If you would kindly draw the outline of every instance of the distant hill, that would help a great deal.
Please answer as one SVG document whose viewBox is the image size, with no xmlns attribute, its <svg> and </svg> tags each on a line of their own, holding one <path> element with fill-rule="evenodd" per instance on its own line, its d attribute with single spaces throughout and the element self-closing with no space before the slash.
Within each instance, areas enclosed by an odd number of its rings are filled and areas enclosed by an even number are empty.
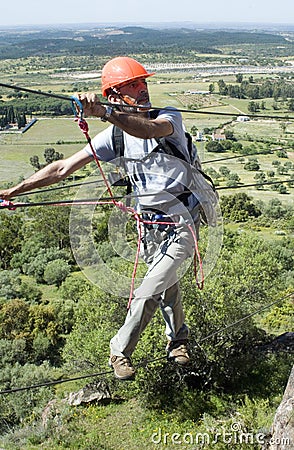
<svg viewBox="0 0 294 450">
<path fill-rule="evenodd" d="M 135 26 L 115 27 L 106 27 L 96 28 L 92 26 L 87 29 L 79 29 L 68 26 L 61 27 L 42 28 L 40 27 L 28 29 L 24 31 L 20 29 L 1 29 L 0 34 L 0 59 L 15 58 L 34 56 L 52 55 L 53 56 L 70 54 L 78 56 L 89 55 L 97 56 L 106 55 L 113 56 L 126 53 L 133 54 L 148 52 L 160 52 L 164 54 L 171 52 L 180 53 L 184 51 L 195 51 L 201 53 L 221 53 L 220 47 L 235 44 L 259 44 L 292 45 L 282 35 L 268 32 L 254 31 L 219 30 L 209 29 L 201 31 L 189 28 L 165 28 L 158 29 Z"/>
</svg>

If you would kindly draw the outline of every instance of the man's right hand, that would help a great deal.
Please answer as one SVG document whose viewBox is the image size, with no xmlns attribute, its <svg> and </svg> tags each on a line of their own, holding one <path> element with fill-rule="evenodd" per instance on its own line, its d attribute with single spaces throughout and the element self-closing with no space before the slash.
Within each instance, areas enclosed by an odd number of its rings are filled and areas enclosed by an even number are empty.
<svg viewBox="0 0 294 450">
<path fill-rule="evenodd" d="M 103 106 L 99 100 L 98 96 L 94 93 L 89 92 L 91 93 L 85 93 L 77 94 L 76 96 L 81 102 L 83 106 L 85 115 L 87 116 L 102 117 L 104 116 L 106 111 L 105 106 Z"/>
</svg>

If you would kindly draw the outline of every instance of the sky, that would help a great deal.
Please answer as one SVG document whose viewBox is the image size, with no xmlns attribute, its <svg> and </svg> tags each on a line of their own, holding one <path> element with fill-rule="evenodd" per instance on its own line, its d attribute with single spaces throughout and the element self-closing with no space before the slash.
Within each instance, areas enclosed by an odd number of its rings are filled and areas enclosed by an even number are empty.
<svg viewBox="0 0 294 450">
<path fill-rule="evenodd" d="M 229 23 L 236 22 L 253 23 L 294 23 L 294 0 L 147 0 L 143 1 L 137 0 L 51 0 L 43 2 L 42 0 L 13 0 L 12 2 L 4 1 L 1 7 L 0 26 L 35 25 L 51 24 L 114 23 L 133 23 L 138 24 L 154 22 L 173 22 L 218 23 L 222 22 Z"/>
</svg>

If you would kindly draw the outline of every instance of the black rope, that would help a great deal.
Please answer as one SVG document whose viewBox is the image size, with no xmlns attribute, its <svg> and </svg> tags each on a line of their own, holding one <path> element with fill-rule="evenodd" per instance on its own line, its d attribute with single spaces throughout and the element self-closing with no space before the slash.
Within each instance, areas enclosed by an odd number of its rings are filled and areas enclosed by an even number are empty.
<svg viewBox="0 0 294 450">
<path fill-rule="evenodd" d="M 233 189 L 237 189 L 241 188 L 250 187 L 260 186 L 267 185 L 272 185 L 281 184 L 289 182 L 290 183 L 294 182 L 294 179 L 287 179 L 289 180 L 275 181 L 271 181 L 259 183 L 246 184 L 242 185 L 230 186 L 216 187 L 217 190 Z"/>
<path fill-rule="evenodd" d="M 47 193 L 53 191 L 65 189 L 69 188 L 78 187 L 83 185 L 87 185 L 94 184 L 99 185 L 99 184 L 103 185 L 105 184 L 103 180 L 98 180 L 94 181 L 87 181 L 78 183 L 68 184 L 62 186 L 58 186 L 53 188 L 45 189 L 41 189 L 18 194 L 15 195 L 15 197 L 30 195 L 36 195 L 42 193 Z"/>
<path fill-rule="evenodd" d="M 72 97 L 63 95 L 46 92 L 40 90 L 36 90 L 19 86 L 2 83 L 0 83 L 0 86 L 15 90 L 20 91 L 28 92 L 33 94 L 51 97 L 63 100 L 72 101 Z M 204 111 L 192 109 L 176 109 L 180 112 L 209 115 L 228 116 L 233 117 L 237 115 L 239 116 L 244 114 L 228 113 L 224 112 L 216 112 Z M 253 118 L 263 118 L 274 119 L 289 120 L 293 120 L 294 117 L 284 116 L 271 115 L 249 114 L 245 114 L 246 116 Z M 153 107 L 150 109 L 157 110 L 170 110 L 169 107 Z M 102 105 L 109 106 L 114 106 L 113 104 L 106 102 L 101 102 Z M 133 106 L 128 105 L 124 105 L 124 107 L 128 108 L 133 108 Z"/>
<path fill-rule="evenodd" d="M 107 202 L 114 200 L 120 200 L 126 197 L 125 195 L 118 195 L 120 196 L 107 197 L 103 197 L 97 201 L 97 198 L 79 199 L 69 200 L 44 201 L 29 203 L 22 202 L 18 203 L 12 203 L 2 206 L 0 205 L 0 209 L 11 209 L 25 207 L 51 206 L 61 206 L 80 205 L 78 204 L 85 205 L 87 202 L 92 203 Z M 288 179 L 286 180 L 265 182 L 231 186 L 216 187 L 215 190 L 240 189 L 250 187 L 281 184 L 288 183 L 293 183 L 294 179 Z M 127 195 L 127 199 L 135 199 L 147 197 L 156 195 L 156 193 L 148 193 L 144 194 L 135 194 Z M 183 191 L 182 194 L 189 193 L 192 191 Z M 25 193 L 20 195 L 26 195 Z"/>
<path fill-rule="evenodd" d="M 23 387 L 19 387 L 3 390 L 0 391 L 0 395 L 5 394 L 14 393 L 22 391 L 34 389 L 42 387 L 48 387 L 59 384 L 78 380 L 87 378 L 91 378 L 110 374 L 114 371 L 110 370 L 107 371 L 96 373 L 58 380 L 46 382 L 28 386 Z M 266 305 L 255 311 L 232 323 L 214 332 L 199 340 L 198 344 L 203 342 L 207 340 L 216 335 L 218 335 L 230 328 L 237 325 L 246 320 L 260 313 L 274 305 L 279 303 L 289 298 L 294 295 L 294 291 L 287 295 L 277 300 Z M 163 359 L 166 359 L 166 355 L 161 357 L 160 357 L 149 360 L 142 361 L 137 364 L 138 367 L 145 367 L 149 364 L 156 362 Z"/>
<path fill-rule="evenodd" d="M 63 95 L 51 93 L 33 89 L 21 87 L 19 86 L 0 83 L 0 86 L 19 91 L 22 91 L 39 95 L 55 98 L 63 100 L 71 101 L 72 100 L 71 97 Z"/>
<path fill-rule="evenodd" d="M 216 335 L 217 335 L 221 332 L 225 331 L 230 328 L 237 325 L 246 320 L 261 312 L 262 312 L 267 309 L 283 300 L 284 300 L 294 295 L 294 292 L 291 292 L 291 293 L 282 298 L 275 301 L 269 304 L 268 304 L 261 308 L 228 325 L 210 334 L 203 338 L 198 341 L 200 343 L 205 341 Z"/>
<path fill-rule="evenodd" d="M 45 382 L 23 387 L 14 388 L 3 390 L 0 391 L 0 395 L 3 394 L 13 393 L 28 390 L 44 387 L 49 387 L 55 385 L 73 381 L 75 381 L 83 379 L 92 377 L 96 377 L 109 374 L 114 372 L 112 370 L 108 370 L 103 372 L 90 374 L 88 375 L 84 375 L 71 378 L 69 378 L 58 380 Z"/>
<path fill-rule="evenodd" d="M 215 159 L 209 160 L 201 161 L 201 164 L 205 164 L 209 163 L 222 161 L 239 158 L 245 158 L 245 157 L 249 158 L 253 156 L 261 156 L 266 154 L 264 153 L 258 152 L 256 153 L 249 154 L 243 155 L 239 155 L 229 156 L 222 158 Z"/>
</svg>

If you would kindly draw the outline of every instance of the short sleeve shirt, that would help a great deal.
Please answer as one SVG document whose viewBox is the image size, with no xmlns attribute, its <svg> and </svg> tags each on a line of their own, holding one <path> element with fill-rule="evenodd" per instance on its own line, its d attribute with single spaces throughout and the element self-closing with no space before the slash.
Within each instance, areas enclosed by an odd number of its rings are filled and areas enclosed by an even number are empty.
<svg viewBox="0 0 294 450">
<path fill-rule="evenodd" d="M 158 145 L 157 139 L 140 139 L 125 132 L 123 133 L 124 143 L 124 151 L 123 166 L 129 176 L 135 192 L 138 194 L 138 201 L 143 209 L 154 208 L 158 208 L 165 204 L 170 204 L 175 197 L 187 189 L 189 177 L 187 164 L 178 158 L 153 151 Z M 173 129 L 173 133 L 167 139 L 178 148 L 189 161 L 185 131 L 180 112 L 174 108 L 170 107 L 160 111 L 158 116 L 171 122 Z M 112 138 L 113 124 L 93 138 L 92 145 L 98 158 L 103 161 L 118 163 L 116 156 Z M 93 154 L 88 144 L 84 150 L 89 154 Z"/>
</svg>

